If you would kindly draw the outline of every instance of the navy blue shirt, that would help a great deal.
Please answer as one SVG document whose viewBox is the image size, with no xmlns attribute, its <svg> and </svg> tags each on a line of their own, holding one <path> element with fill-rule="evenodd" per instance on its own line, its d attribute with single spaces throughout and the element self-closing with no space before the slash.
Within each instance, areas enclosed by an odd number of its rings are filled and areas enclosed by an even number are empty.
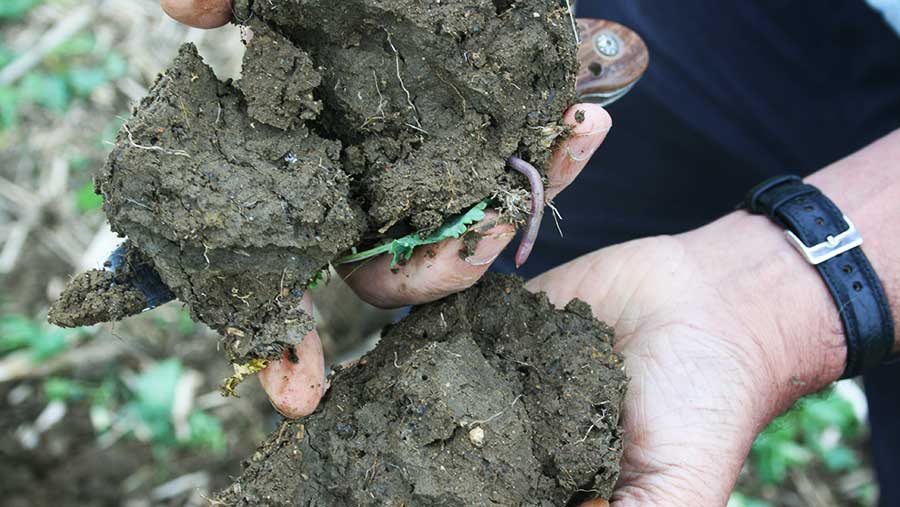
<svg viewBox="0 0 900 507">
<path fill-rule="evenodd" d="M 615 20 L 637 31 L 646 40 L 652 56 L 647 74 L 627 96 L 608 108 L 615 124 L 604 144 L 577 181 L 557 199 L 565 238 L 546 220 L 532 257 L 519 273 L 527 278 L 595 249 L 640 237 L 691 230 L 732 211 L 750 187 L 770 176 L 788 173 L 807 175 L 900 127 L 900 40 L 881 15 L 861 0 L 782 0 L 721 2 L 694 0 L 655 2 L 635 0 L 580 0 L 578 16 Z M 866 376 L 872 423 L 873 454 L 882 480 L 900 474 L 900 366 L 882 368 Z M 900 507 L 900 481 L 881 480 L 883 507 Z M 499 260 L 497 270 L 512 271 L 511 251 Z M 900 165 L 884 169 L 900 171 Z"/>
</svg>

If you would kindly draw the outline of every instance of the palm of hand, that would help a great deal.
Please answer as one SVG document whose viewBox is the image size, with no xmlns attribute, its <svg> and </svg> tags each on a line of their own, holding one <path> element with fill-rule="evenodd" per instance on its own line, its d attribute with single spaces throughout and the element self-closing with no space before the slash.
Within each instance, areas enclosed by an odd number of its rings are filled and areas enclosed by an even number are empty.
<svg viewBox="0 0 900 507">
<path fill-rule="evenodd" d="M 728 305 L 717 288 L 704 277 L 704 268 L 691 259 L 678 239 L 667 237 L 642 240 L 600 250 L 540 276 L 530 283 L 530 288 L 547 292 L 554 304 L 562 304 L 579 295 L 587 295 L 597 317 L 616 328 L 618 350 L 626 356 L 626 370 L 631 380 L 624 413 L 626 446 L 620 485 L 613 499 L 613 507 L 656 505 L 724 506 L 755 435 L 774 414 L 766 404 L 767 372 L 758 365 L 766 365 L 762 350 L 741 309 Z"/>
</svg>

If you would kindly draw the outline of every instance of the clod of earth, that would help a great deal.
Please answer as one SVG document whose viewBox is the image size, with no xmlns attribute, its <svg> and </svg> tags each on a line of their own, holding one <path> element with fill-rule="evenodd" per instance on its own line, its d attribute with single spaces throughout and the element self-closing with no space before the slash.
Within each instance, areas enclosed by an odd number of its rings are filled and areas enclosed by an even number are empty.
<svg viewBox="0 0 900 507">
<path fill-rule="evenodd" d="M 554 309 L 544 295 L 529 293 L 518 278 L 491 274 L 468 291 L 413 310 L 409 317 L 388 329 L 378 347 L 353 366 L 338 371 L 318 411 L 302 420 L 284 421 L 245 465 L 244 473 L 219 496 L 224 505 L 315 506 L 357 505 L 462 506 L 506 505 L 559 507 L 598 497 L 608 498 L 617 479 L 623 447 L 620 415 L 626 382 L 622 358 L 612 350 L 612 329 L 592 318 L 590 306 L 575 299 L 562 310 Z"/>
<path fill-rule="evenodd" d="M 125 123 L 107 163 L 94 179 L 112 228 L 150 259 L 164 282 L 196 318 L 224 335 L 224 348 L 234 363 L 278 357 L 313 327 L 313 320 L 299 308 L 300 298 L 317 271 L 356 248 L 363 250 L 415 232 L 426 238 L 451 217 L 496 194 L 530 188 L 525 178 L 505 166 L 513 155 L 544 171 L 554 144 L 566 130 L 558 122 L 575 97 L 576 47 L 569 9 L 557 0 L 422 2 L 418 0 L 310 0 L 289 2 L 235 1 L 235 16 L 252 29 L 240 81 L 220 82 L 191 45 L 186 45 Z M 73 309 L 78 297 L 59 302 L 60 315 Z M 99 312 L 94 321 L 120 316 Z"/>
</svg>

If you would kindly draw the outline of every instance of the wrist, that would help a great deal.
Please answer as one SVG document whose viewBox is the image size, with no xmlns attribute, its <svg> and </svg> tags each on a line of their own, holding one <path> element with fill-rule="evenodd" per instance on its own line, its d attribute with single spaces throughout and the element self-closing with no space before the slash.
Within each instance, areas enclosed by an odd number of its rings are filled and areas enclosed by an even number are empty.
<svg viewBox="0 0 900 507">
<path fill-rule="evenodd" d="M 787 241 L 782 230 L 767 218 L 740 211 L 730 214 L 704 227 L 682 235 L 693 255 L 705 266 L 711 284 L 715 284 L 725 304 L 735 308 L 744 333 L 731 339 L 752 342 L 735 344 L 758 352 L 769 386 L 763 386 L 764 394 L 772 403 L 773 416 L 785 409 L 799 397 L 822 388 L 840 377 L 845 366 L 846 346 L 843 329 L 835 304 L 822 278 Z"/>
</svg>

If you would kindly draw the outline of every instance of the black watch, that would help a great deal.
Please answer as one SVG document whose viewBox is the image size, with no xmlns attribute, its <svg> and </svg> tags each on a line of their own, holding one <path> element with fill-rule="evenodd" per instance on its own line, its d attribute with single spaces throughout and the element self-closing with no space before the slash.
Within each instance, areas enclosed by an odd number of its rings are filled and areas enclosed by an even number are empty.
<svg viewBox="0 0 900 507">
<path fill-rule="evenodd" d="M 850 378 L 879 365 L 889 357 L 894 341 L 894 324 L 888 301 L 878 277 L 861 248 L 863 238 L 850 220 L 818 188 L 804 183 L 799 176 L 789 175 L 772 178 L 756 186 L 747 194 L 744 205 L 751 213 L 767 215 L 784 228 L 789 241 L 821 274 L 835 301 L 842 321 L 847 343 L 847 362 L 842 378 Z"/>
</svg>

